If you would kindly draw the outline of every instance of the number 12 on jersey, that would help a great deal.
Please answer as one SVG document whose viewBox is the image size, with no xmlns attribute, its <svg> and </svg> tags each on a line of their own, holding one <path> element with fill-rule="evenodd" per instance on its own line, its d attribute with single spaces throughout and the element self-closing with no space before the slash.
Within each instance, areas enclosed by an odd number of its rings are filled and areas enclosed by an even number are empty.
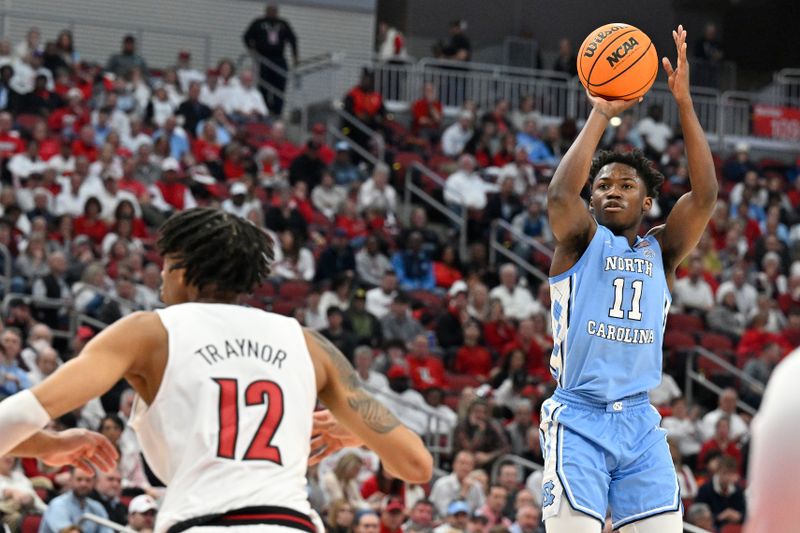
<svg viewBox="0 0 800 533">
<path fill-rule="evenodd" d="M 257 431 L 253 437 L 242 460 L 266 460 L 282 466 L 281 453 L 277 447 L 271 445 L 271 441 L 282 420 L 284 409 L 283 393 L 281 388 L 276 382 L 265 380 L 257 380 L 249 384 L 245 391 L 245 406 L 252 406 L 267 404 L 267 409 Z M 232 379 L 214 378 L 215 383 L 219 386 L 219 429 L 217 453 L 218 457 L 234 460 L 239 428 L 238 387 L 238 379 Z"/>
<path fill-rule="evenodd" d="M 614 286 L 614 303 L 608 313 L 610 317 L 615 318 L 622 319 L 626 318 L 625 313 L 622 308 L 623 297 L 625 282 L 624 278 L 614 278 L 613 284 Z M 633 293 L 630 310 L 627 314 L 627 319 L 641 321 L 642 317 L 640 306 L 643 286 L 643 280 L 637 279 L 632 281 L 631 286 L 633 289 Z"/>
</svg>

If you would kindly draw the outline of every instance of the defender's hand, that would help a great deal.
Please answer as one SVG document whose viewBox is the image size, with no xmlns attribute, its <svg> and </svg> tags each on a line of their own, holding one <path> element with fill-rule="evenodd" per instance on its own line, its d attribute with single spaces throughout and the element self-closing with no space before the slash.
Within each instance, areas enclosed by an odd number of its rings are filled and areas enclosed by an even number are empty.
<svg viewBox="0 0 800 533">
<path fill-rule="evenodd" d="M 314 411 L 313 420 L 311 446 L 311 452 L 308 463 L 311 466 L 320 462 L 321 460 L 342 448 L 355 447 L 359 447 L 363 445 L 362 441 L 348 430 L 339 424 L 335 417 L 328 410 Z"/>
<path fill-rule="evenodd" d="M 60 466 L 71 465 L 88 474 L 94 474 L 94 467 L 105 473 L 111 472 L 116 466 L 119 456 L 118 452 L 108 439 L 98 433 L 76 428 L 52 434 L 51 440 L 47 450 L 42 451 L 38 456 L 44 463 L 53 466 Z"/>
</svg>

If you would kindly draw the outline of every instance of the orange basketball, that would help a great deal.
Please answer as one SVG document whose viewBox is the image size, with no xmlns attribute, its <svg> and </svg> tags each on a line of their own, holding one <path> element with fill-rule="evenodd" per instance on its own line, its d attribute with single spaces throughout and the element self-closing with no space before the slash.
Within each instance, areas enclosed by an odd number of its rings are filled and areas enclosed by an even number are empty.
<svg viewBox="0 0 800 533">
<path fill-rule="evenodd" d="M 600 27 L 589 34 L 582 44 L 578 52 L 577 65 L 578 74 L 581 81 L 591 94 L 610 100 L 633 100 L 642 96 L 651 88 L 658 72 L 658 57 L 655 47 L 648 36 L 636 27 L 622 23 L 612 23 Z"/>
</svg>

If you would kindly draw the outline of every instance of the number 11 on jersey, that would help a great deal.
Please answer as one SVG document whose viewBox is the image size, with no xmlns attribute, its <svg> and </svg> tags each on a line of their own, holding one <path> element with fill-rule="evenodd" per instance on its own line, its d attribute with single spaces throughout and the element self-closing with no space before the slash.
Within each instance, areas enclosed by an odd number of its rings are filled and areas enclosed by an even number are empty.
<svg viewBox="0 0 800 533">
<path fill-rule="evenodd" d="M 614 300 L 614 304 L 609 310 L 609 316 L 613 318 L 625 319 L 625 313 L 622 308 L 622 304 L 624 295 L 625 282 L 624 278 L 619 277 L 614 279 L 613 283 L 615 292 Z M 627 314 L 627 319 L 639 321 L 642 319 L 640 307 L 643 285 L 643 280 L 637 279 L 630 284 L 633 289 L 633 293 L 630 310 Z"/>
</svg>

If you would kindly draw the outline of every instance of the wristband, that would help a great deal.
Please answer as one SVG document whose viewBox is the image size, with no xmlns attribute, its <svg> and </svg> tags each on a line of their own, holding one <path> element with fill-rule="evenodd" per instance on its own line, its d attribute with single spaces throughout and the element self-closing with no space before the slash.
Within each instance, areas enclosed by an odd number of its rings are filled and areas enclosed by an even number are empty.
<svg viewBox="0 0 800 533">
<path fill-rule="evenodd" d="M 50 420 L 50 416 L 33 393 L 29 390 L 24 390 L 0 402 L 0 456 L 7 455 L 11 450 L 46 426 Z"/>
</svg>

